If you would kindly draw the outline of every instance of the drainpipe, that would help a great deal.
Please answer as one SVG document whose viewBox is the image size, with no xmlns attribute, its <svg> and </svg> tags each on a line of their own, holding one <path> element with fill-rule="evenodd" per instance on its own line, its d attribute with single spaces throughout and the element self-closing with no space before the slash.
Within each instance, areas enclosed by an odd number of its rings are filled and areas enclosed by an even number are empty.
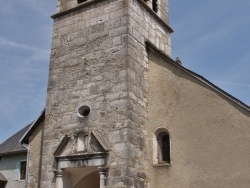
<svg viewBox="0 0 250 188">
<path fill-rule="evenodd" d="M 27 188 L 28 182 L 28 178 L 29 164 L 30 149 L 29 146 L 27 144 L 23 144 L 21 145 L 27 149 L 27 156 L 26 167 L 26 171 L 25 184 L 25 188 Z"/>
</svg>

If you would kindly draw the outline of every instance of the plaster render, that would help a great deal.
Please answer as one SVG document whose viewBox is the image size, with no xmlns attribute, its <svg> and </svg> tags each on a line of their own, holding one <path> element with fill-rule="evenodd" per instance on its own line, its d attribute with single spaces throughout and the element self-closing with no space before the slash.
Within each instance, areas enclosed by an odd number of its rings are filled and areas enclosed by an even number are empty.
<svg viewBox="0 0 250 188">
<path fill-rule="evenodd" d="M 42 141 L 43 133 L 44 119 L 37 127 L 29 138 L 29 143 L 28 164 L 28 171 L 27 188 L 35 188 L 39 187 L 41 172 L 41 167 L 40 169 L 41 164 L 42 148 Z"/>
<path fill-rule="evenodd" d="M 0 170 L 1 172 L 8 181 L 6 187 L 7 188 L 12 188 L 16 187 L 21 188 L 25 188 L 25 180 L 15 180 L 16 174 L 17 163 L 21 161 L 26 161 L 27 157 L 27 156 L 26 152 L 22 153 L 9 155 L 1 156 L 0 165 Z"/>
<path fill-rule="evenodd" d="M 148 140 L 148 148 L 150 160 L 147 164 L 149 168 L 148 175 L 150 178 L 150 187 L 155 188 L 165 188 L 167 184 L 170 188 L 186 187 L 218 187 L 229 188 L 240 187 L 245 188 L 249 186 L 250 182 L 250 169 L 245 167 L 250 164 L 249 154 L 250 130 L 250 112 L 223 96 L 210 87 L 186 73 L 160 54 L 149 50 L 148 53 L 149 59 L 148 80 L 149 84 L 148 101 L 148 113 L 147 132 L 149 133 Z M 154 132 L 160 127 L 165 128 L 169 131 L 171 139 L 171 152 L 172 166 L 153 166 L 152 140 Z"/>
</svg>

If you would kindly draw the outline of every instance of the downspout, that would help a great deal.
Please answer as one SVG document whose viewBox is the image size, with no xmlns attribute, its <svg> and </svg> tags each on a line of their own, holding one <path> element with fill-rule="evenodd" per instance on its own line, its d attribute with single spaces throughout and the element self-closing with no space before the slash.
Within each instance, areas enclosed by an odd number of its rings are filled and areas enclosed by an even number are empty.
<svg viewBox="0 0 250 188">
<path fill-rule="evenodd" d="M 23 144 L 21 145 L 27 149 L 27 156 L 26 167 L 26 171 L 25 184 L 25 188 L 27 188 L 28 182 L 28 178 L 29 164 L 30 149 L 28 145 L 29 144 Z"/>
</svg>

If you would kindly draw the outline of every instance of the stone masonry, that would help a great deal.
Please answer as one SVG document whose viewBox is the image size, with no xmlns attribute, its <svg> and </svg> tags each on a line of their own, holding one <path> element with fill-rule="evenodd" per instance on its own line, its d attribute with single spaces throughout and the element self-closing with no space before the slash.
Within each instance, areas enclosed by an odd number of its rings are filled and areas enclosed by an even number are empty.
<svg viewBox="0 0 250 188">
<path fill-rule="evenodd" d="M 106 187 L 148 187 L 147 168 L 144 164 L 148 162 L 147 147 L 145 147 L 147 134 L 145 129 L 147 114 L 147 96 L 148 86 L 146 78 L 146 72 L 148 68 L 148 60 L 145 41 L 149 41 L 165 53 L 171 55 L 170 38 L 171 28 L 167 25 L 168 19 L 167 0 L 162 0 L 158 3 L 160 8 L 157 14 L 143 1 L 121 0 L 92 0 L 77 5 L 77 0 L 62 0 L 57 2 L 57 11 L 54 17 L 54 25 L 50 67 L 43 144 L 41 188 L 55 187 L 55 178 L 53 170 L 57 167 L 53 154 L 65 135 L 73 135 L 78 131 L 97 131 L 110 149 L 107 164 L 108 169 Z M 77 109 L 84 104 L 90 107 L 90 115 L 83 120 L 77 116 Z"/>
</svg>

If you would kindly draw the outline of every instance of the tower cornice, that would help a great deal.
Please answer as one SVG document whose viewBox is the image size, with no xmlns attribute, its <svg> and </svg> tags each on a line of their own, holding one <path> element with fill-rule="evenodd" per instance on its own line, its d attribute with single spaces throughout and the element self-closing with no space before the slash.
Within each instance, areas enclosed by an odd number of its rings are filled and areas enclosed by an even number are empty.
<svg viewBox="0 0 250 188">
<path fill-rule="evenodd" d="M 81 3 L 78 5 L 74 7 L 69 9 L 55 14 L 50 17 L 54 19 L 55 19 L 65 15 L 69 14 L 78 10 L 89 6 L 95 4 L 95 3 L 105 1 L 103 0 L 88 0 L 88 1 Z M 170 27 L 168 23 L 167 23 L 163 20 L 147 5 L 144 0 L 136 0 L 155 18 L 169 33 L 173 33 L 174 32 L 172 28 Z"/>
</svg>

